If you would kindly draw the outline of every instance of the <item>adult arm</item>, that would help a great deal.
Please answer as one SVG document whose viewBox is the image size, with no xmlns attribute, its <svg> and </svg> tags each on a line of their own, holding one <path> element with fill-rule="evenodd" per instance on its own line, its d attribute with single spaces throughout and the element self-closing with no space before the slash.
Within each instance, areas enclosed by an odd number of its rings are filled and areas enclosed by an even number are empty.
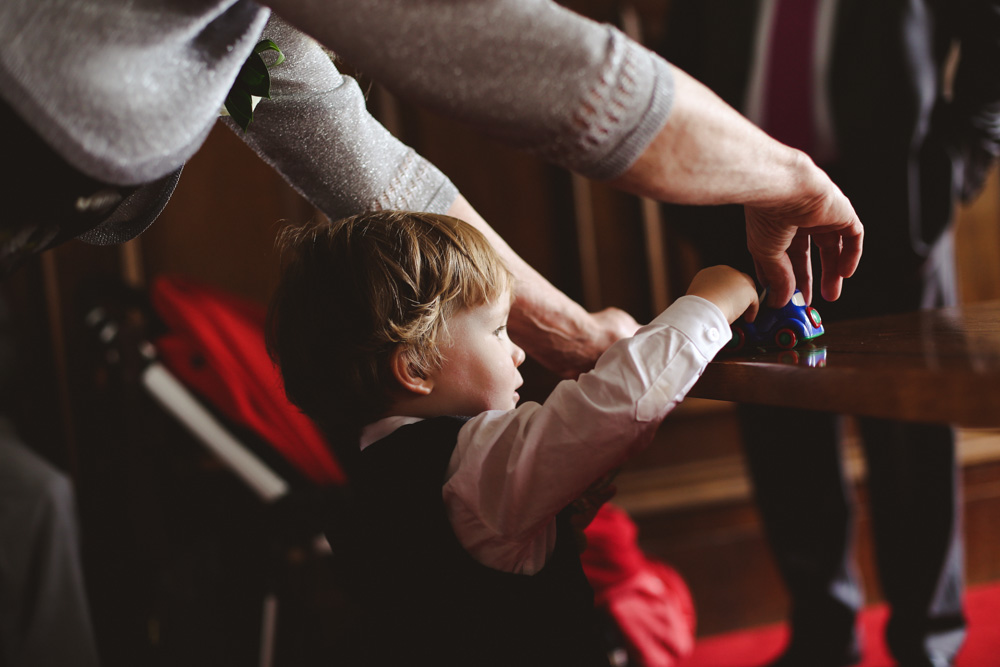
<svg viewBox="0 0 1000 667">
<path fill-rule="evenodd" d="M 262 37 L 272 39 L 286 56 L 285 61 L 270 68 L 271 97 L 257 105 L 252 122 L 245 133 L 228 117 L 223 121 L 295 189 L 326 216 L 334 220 L 371 210 L 388 209 L 421 210 L 443 214 L 458 195 L 458 190 L 443 173 L 393 136 L 368 113 L 363 93 L 355 80 L 340 73 L 327 53 L 313 40 L 273 15 L 265 27 Z"/>
<path fill-rule="evenodd" d="M 639 325 L 623 311 L 611 308 L 591 315 L 521 259 L 458 192 L 447 176 L 410 148 L 396 139 L 368 113 L 363 94 L 355 80 L 342 75 L 315 41 L 273 16 L 262 35 L 275 41 L 287 56 L 285 62 L 271 69 L 271 98 L 258 105 L 252 122 L 246 134 L 227 118 L 225 123 L 308 200 L 332 220 L 376 209 L 419 210 L 450 214 L 470 222 L 484 233 L 499 251 L 517 279 L 517 300 L 510 324 L 511 334 L 537 361 L 564 377 L 573 377 L 593 367 L 599 355 L 614 341 L 633 334 Z"/>
<path fill-rule="evenodd" d="M 746 212 L 748 245 L 760 280 L 769 287 L 769 304 L 782 305 L 788 302 L 796 285 L 810 301 L 812 288 L 810 240 L 819 247 L 823 269 L 821 292 L 828 301 L 839 298 L 843 278 L 853 275 L 862 251 L 863 227 L 848 199 L 806 154 L 775 141 L 719 98 L 714 92 L 679 69 L 674 69 L 675 102 L 667 123 L 636 162 L 613 183 L 627 191 L 673 203 L 703 205 L 742 203 Z"/>
<path fill-rule="evenodd" d="M 751 248 L 761 279 L 771 287 L 771 303 L 790 298 L 796 279 L 805 293 L 811 293 L 810 234 L 817 243 L 824 261 L 823 294 L 830 299 L 838 298 L 842 279 L 853 272 L 861 252 L 862 227 L 849 203 L 824 173 L 805 156 L 771 140 L 705 88 L 610 26 L 597 24 L 547 0 L 454 0 L 448 3 L 326 0 L 271 0 L 276 11 L 398 93 L 471 124 L 511 144 L 527 148 L 556 163 L 593 178 L 611 180 L 624 189 L 679 203 L 734 203 L 746 205 Z"/>
</svg>

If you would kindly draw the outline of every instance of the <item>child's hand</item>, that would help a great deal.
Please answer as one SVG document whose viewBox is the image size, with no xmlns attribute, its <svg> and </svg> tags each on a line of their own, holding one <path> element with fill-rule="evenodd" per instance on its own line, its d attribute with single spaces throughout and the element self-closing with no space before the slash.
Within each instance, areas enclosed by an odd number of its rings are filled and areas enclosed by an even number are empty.
<svg viewBox="0 0 1000 667">
<path fill-rule="evenodd" d="M 754 282 L 751 277 L 729 266 L 719 265 L 703 269 L 695 276 L 690 285 L 687 294 L 702 297 L 718 306 L 730 324 L 742 315 L 746 315 L 747 321 L 753 321 L 760 306 Z"/>
</svg>

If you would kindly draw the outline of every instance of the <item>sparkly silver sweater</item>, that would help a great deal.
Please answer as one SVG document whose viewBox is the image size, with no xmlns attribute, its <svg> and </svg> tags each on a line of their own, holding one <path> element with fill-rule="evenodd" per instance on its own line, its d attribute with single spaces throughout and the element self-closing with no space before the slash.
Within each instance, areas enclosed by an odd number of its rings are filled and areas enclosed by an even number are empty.
<svg viewBox="0 0 1000 667">
<path fill-rule="evenodd" d="M 4 0 L 0 5 L 0 96 L 70 163 L 90 176 L 121 185 L 165 181 L 202 145 L 243 62 L 262 35 L 273 38 L 288 58 L 272 70 L 272 98 L 259 104 L 245 141 L 322 211 L 334 218 L 379 207 L 446 211 L 458 193 L 442 173 L 391 136 L 367 113 L 363 96 L 353 79 L 342 76 L 315 42 L 250 0 Z M 546 0 L 283 0 L 274 4 L 324 44 L 395 92 L 589 177 L 610 179 L 628 169 L 666 121 L 674 91 L 667 64 L 611 26 L 595 23 Z"/>
</svg>

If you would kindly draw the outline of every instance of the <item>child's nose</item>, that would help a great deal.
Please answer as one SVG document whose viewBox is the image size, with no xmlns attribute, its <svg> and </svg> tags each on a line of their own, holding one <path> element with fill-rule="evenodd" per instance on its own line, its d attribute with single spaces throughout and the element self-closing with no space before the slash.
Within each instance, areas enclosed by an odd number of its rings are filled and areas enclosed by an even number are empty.
<svg viewBox="0 0 1000 667">
<path fill-rule="evenodd" d="M 526 355 L 523 349 L 516 345 L 514 345 L 513 348 L 512 358 L 516 367 L 519 367 L 525 361 Z"/>
</svg>

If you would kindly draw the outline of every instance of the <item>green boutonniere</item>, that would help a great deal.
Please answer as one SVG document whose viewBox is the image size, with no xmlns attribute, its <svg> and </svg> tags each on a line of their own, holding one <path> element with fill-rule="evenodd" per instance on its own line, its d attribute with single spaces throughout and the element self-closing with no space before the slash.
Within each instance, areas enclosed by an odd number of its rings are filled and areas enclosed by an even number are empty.
<svg viewBox="0 0 1000 667">
<path fill-rule="evenodd" d="M 268 50 L 277 52 L 277 59 L 272 67 L 284 62 L 285 57 L 274 41 L 267 39 L 258 43 L 242 67 L 225 101 L 225 110 L 245 132 L 253 118 L 253 111 L 258 101 L 263 98 L 269 99 L 270 87 L 270 79 L 268 68 L 260 54 Z"/>
</svg>

